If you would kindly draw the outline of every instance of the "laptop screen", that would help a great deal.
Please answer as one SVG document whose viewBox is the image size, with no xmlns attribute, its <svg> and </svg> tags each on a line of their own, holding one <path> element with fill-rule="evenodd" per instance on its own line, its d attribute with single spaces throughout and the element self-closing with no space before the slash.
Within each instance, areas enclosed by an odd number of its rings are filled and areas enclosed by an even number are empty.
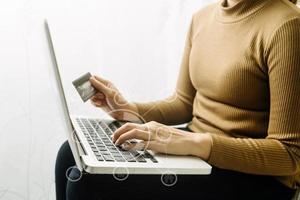
<svg viewBox="0 0 300 200">
<path fill-rule="evenodd" d="M 82 171 L 82 167 L 79 156 L 79 152 L 78 147 L 75 142 L 76 141 L 75 137 L 76 137 L 74 128 L 73 127 L 70 117 L 70 115 L 63 86 L 60 74 L 59 68 L 55 54 L 54 44 L 53 43 L 53 39 L 51 36 L 50 26 L 48 21 L 45 21 L 45 26 L 48 39 L 49 47 L 51 55 L 52 62 L 55 76 L 57 89 L 59 93 L 60 102 L 60 106 L 64 114 L 65 123 L 65 127 L 64 128 L 67 133 L 68 139 L 69 144 L 73 154 L 76 164 L 80 171 L 81 169 Z"/>
</svg>

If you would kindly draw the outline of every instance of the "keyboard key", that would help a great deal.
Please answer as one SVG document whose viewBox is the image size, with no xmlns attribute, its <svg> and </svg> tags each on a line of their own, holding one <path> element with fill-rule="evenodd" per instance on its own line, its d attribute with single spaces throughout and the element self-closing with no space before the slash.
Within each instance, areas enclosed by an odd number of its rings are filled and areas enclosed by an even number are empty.
<svg viewBox="0 0 300 200">
<path fill-rule="evenodd" d="M 127 160 L 129 162 L 136 162 L 134 158 L 135 157 L 129 156 L 124 156 L 125 160 Z"/>
<path fill-rule="evenodd" d="M 143 157 L 140 156 L 135 159 L 139 162 L 145 163 L 146 162 L 147 162 Z"/>
<path fill-rule="evenodd" d="M 131 157 L 133 156 L 129 153 L 131 152 L 125 151 L 123 151 L 121 152 L 123 156 L 126 156 Z"/>
<path fill-rule="evenodd" d="M 112 132 L 108 132 L 107 134 L 111 139 L 111 137 L 113 133 Z"/>
<path fill-rule="evenodd" d="M 158 163 L 158 161 L 154 158 L 149 159 L 154 163 Z"/>
<path fill-rule="evenodd" d="M 119 162 L 126 162 L 126 160 L 122 158 L 115 161 Z"/>
<path fill-rule="evenodd" d="M 108 149 L 105 147 L 98 147 L 99 151 L 106 151 Z"/>
<path fill-rule="evenodd" d="M 114 121 L 113 124 L 118 128 L 122 126 L 123 125 L 119 122 L 118 121 Z"/>
<path fill-rule="evenodd" d="M 126 161 L 130 162 L 136 162 L 136 160 L 132 159 L 130 159 Z"/>
<path fill-rule="evenodd" d="M 135 157 L 141 156 L 140 155 L 137 151 L 133 150 L 128 151 Z"/>
<path fill-rule="evenodd" d="M 98 124 L 102 129 L 105 129 L 106 127 L 105 123 L 103 121 L 99 121 Z"/>
<path fill-rule="evenodd" d="M 120 154 L 119 151 L 115 150 L 108 150 L 112 153 L 116 153 Z"/>
<path fill-rule="evenodd" d="M 143 155 L 143 157 L 147 158 L 151 158 L 150 159 L 154 157 L 147 151 L 145 151 Z"/>
<path fill-rule="evenodd" d="M 96 156 L 98 161 L 103 161 L 105 160 L 101 157 L 103 156 Z"/>
<path fill-rule="evenodd" d="M 114 157 L 117 162 L 125 162 L 125 159 L 122 157 Z"/>
<path fill-rule="evenodd" d="M 117 129 L 117 127 L 112 123 L 111 123 L 108 125 L 112 132 L 115 132 Z"/>
<path fill-rule="evenodd" d="M 105 145 L 100 144 L 102 145 L 98 145 L 96 146 L 100 149 L 106 149 Z"/>
<path fill-rule="evenodd" d="M 117 151 L 110 151 L 111 154 L 116 155 L 123 156 Z"/>
<path fill-rule="evenodd" d="M 94 152 L 96 156 L 100 156 L 102 155 L 98 152 Z"/>
<path fill-rule="evenodd" d="M 112 154 L 108 151 L 101 151 L 99 152 L 103 155 L 109 155 Z"/>
<path fill-rule="evenodd" d="M 114 161 L 114 158 L 112 156 L 108 155 L 103 155 L 104 160 L 107 161 Z"/>
</svg>

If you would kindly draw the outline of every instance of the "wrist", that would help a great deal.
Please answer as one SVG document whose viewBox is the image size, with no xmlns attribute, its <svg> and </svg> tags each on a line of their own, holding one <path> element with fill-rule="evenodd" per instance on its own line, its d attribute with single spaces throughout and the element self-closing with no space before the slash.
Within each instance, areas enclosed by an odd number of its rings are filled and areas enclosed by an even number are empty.
<svg viewBox="0 0 300 200">
<path fill-rule="evenodd" d="M 204 160 L 207 161 L 209 158 L 211 152 L 212 144 L 212 138 L 210 134 L 204 133 L 206 134 L 200 133 L 194 133 L 194 136 L 192 140 L 192 146 L 191 144 L 192 149 L 191 151 L 191 155 L 199 157 Z"/>
<path fill-rule="evenodd" d="M 136 104 L 131 102 L 129 103 L 128 103 L 125 109 L 128 110 L 123 113 L 123 120 L 132 122 L 136 123 L 140 123 L 144 122 L 140 119 L 140 116 L 138 112 L 138 108 Z"/>
</svg>

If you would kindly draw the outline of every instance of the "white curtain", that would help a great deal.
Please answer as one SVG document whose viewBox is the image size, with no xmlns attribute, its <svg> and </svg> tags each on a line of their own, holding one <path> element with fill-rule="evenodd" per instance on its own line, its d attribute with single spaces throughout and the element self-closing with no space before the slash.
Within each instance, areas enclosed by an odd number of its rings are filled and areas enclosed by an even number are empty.
<svg viewBox="0 0 300 200">
<path fill-rule="evenodd" d="M 63 128 L 63 119 L 58 104 L 58 96 L 54 89 L 55 86 L 50 55 L 43 23 L 45 18 L 53 19 L 52 23 L 55 30 L 56 40 L 58 44 L 57 49 L 60 59 L 60 64 L 63 69 L 64 80 L 67 85 L 67 94 L 72 112 L 85 115 L 101 115 L 99 111 L 88 104 L 83 104 L 69 83 L 77 76 L 87 71 L 101 75 L 113 81 L 130 100 L 139 101 L 146 101 L 163 98 L 170 95 L 175 86 L 186 34 L 192 14 L 206 4 L 213 0 L 64 0 L 0 0 L 0 151 L 0 199 L 11 200 L 27 199 L 25 200 L 55 199 L 54 186 L 54 171 L 55 157 L 59 147 L 66 138 Z"/>
</svg>

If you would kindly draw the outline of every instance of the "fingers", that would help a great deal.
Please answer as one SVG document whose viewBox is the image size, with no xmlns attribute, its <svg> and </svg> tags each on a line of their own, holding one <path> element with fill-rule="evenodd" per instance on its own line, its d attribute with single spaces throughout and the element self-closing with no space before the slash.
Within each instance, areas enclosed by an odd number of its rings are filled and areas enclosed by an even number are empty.
<svg viewBox="0 0 300 200">
<path fill-rule="evenodd" d="M 120 145 L 127 141 L 128 140 L 133 139 L 137 139 L 146 141 L 151 140 L 150 135 L 147 131 L 145 131 L 137 129 L 133 129 L 123 134 L 117 139 L 115 143 L 116 145 Z"/>
<path fill-rule="evenodd" d="M 101 93 L 98 93 L 96 94 L 90 99 L 95 101 L 100 100 L 101 101 L 106 99 L 106 96 Z"/>
<path fill-rule="evenodd" d="M 156 141 L 143 141 L 139 142 L 135 144 L 132 144 L 128 143 L 130 144 L 125 143 L 123 144 L 127 144 L 123 146 L 124 150 L 136 150 L 140 151 L 147 150 L 152 150 L 158 152 L 165 152 L 164 147 L 162 144 Z"/>
<path fill-rule="evenodd" d="M 97 92 L 99 93 L 95 93 L 97 94 L 93 96 L 97 98 L 97 99 L 101 99 L 102 100 L 106 98 L 106 96 L 101 92 Z"/>
<path fill-rule="evenodd" d="M 131 130 L 135 128 L 137 128 L 137 124 L 130 123 L 126 123 L 126 124 L 122 126 L 118 129 L 115 132 L 112 139 L 113 139 L 113 142 L 117 142 L 116 141 L 120 136 L 126 132 Z"/>
<path fill-rule="evenodd" d="M 130 139 L 151 140 L 154 137 L 150 130 L 152 128 L 149 128 L 147 124 L 140 124 L 130 123 L 126 123 L 126 124 L 122 126 L 118 129 L 115 132 L 112 139 L 114 141 L 112 142 L 117 142 L 119 139 L 118 144 L 122 144 L 124 142 L 129 139 Z M 121 139 L 119 138 L 122 137 Z M 131 133 L 128 133 L 129 132 Z M 126 136 L 123 136 L 124 135 Z"/>
<path fill-rule="evenodd" d="M 110 82 L 107 80 L 101 77 L 95 75 L 94 77 L 97 78 L 95 79 L 105 84 L 109 84 Z"/>
<path fill-rule="evenodd" d="M 93 86 L 100 92 L 101 92 L 105 95 L 107 96 L 111 96 L 113 92 L 113 90 L 104 83 L 106 82 L 102 82 L 97 79 L 94 76 L 90 78 L 90 81 Z"/>
<path fill-rule="evenodd" d="M 141 125 L 142 124 L 127 123 L 118 129 L 114 134 L 112 139 L 116 145 L 121 145 L 126 150 L 145 150 L 143 149 L 151 150 L 163 153 L 166 153 L 174 151 L 171 147 L 169 148 L 170 143 L 173 143 L 169 140 L 171 139 L 170 134 L 170 130 L 157 123 L 149 122 L 149 123 Z M 133 139 L 142 140 L 136 143 L 127 142 Z M 175 142 L 173 145 L 177 143 Z"/>
<path fill-rule="evenodd" d="M 99 92 L 90 99 L 92 104 L 97 107 L 101 107 L 106 105 L 105 98 L 106 98 L 104 94 Z"/>
<path fill-rule="evenodd" d="M 124 142 L 126 143 L 122 144 L 122 149 L 127 150 L 135 150 L 142 151 L 146 149 L 145 142 L 141 141 L 141 142 L 134 143 L 128 142 Z"/>
</svg>

